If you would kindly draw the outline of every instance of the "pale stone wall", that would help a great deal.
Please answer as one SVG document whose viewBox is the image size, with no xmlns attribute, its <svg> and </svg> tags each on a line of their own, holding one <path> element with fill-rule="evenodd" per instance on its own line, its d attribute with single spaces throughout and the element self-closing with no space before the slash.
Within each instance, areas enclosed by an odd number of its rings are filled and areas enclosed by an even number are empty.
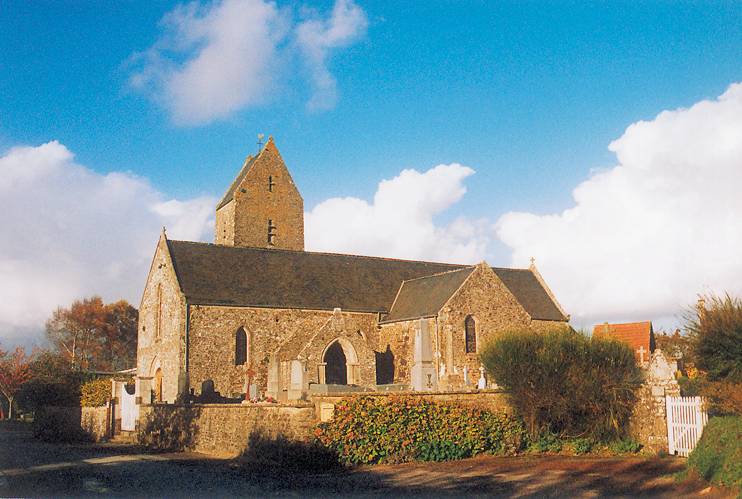
<svg viewBox="0 0 742 499">
<path fill-rule="evenodd" d="M 280 437 L 290 441 L 308 441 L 313 437 L 312 427 L 314 423 L 314 408 L 311 404 L 297 405 L 227 404 L 198 404 L 185 406 L 163 405 L 141 405 L 140 413 L 139 440 L 145 443 L 156 444 L 155 439 L 160 438 L 159 431 L 169 432 L 171 441 L 180 444 L 186 449 L 204 453 L 220 455 L 237 455 L 248 449 L 250 436 L 256 434 L 265 439 L 274 440 Z"/>
<path fill-rule="evenodd" d="M 680 388 L 675 376 L 675 370 L 664 354 L 657 348 L 647 366 L 645 383 L 639 388 L 638 397 L 631 420 L 632 433 L 637 442 L 643 445 L 645 452 L 656 453 L 668 451 L 668 435 L 666 405 L 666 395 L 680 397 Z"/>
<path fill-rule="evenodd" d="M 158 244 L 139 310 L 137 353 L 137 369 L 140 376 L 154 377 L 158 366 L 162 373 L 162 400 L 173 403 L 180 395 L 178 382 L 179 374 L 184 371 L 185 347 L 184 334 L 186 306 L 185 299 L 180 292 L 173 266 L 167 247 L 167 242 L 163 234 Z"/>
<path fill-rule="evenodd" d="M 214 381 L 216 390 L 225 396 L 244 392 L 245 373 L 244 368 L 235 366 L 235 334 L 240 327 L 244 328 L 248 336 L 247 365 L 252 364 L 255 374 L 252 381 L 264 392 L 267 387 L 268 360 L 272 353 L 278 353 L 280 361 L 287 362 L 298 358 L 307 362 L 308 383 L 319 383 L 318 372 L 324 351 L 335 339 L 344 338 L 353 346 L 358 360 L 360 375 L 360 383 L 368 386 L 375 384 L 375 360 L 373 349 L 378 342 L 374 315 L 340 312 L 338 317 L 334 312 L 290 309 L 275 309 L 194 305 L 190 307 L 190 316 L 188 336 L 189 364 L 189 385 L 199 394 L 202 381 L 209 379 Z M 283 387 L 288 388 L 290 381 L 286 372 Z"/>
</svg>

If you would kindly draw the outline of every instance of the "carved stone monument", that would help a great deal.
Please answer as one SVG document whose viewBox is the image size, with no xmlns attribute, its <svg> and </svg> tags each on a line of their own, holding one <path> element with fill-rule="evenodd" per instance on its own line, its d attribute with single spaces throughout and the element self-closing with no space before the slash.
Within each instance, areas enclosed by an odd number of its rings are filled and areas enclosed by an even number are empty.
<svg viewBox="0 0 742 499">
<path fill-rule="evenodd" d="M 438 390 L 438 378 L 437 369 L 435 365 L 431 342 L 429 324 L 427 319 L 420 319 L 418 323 L 419 326 L 416 332 L 414 348 L 414 364 L 411 370 L 411 387 L 413 391 L 427 391 L 429 392 Z"/>
</svg>

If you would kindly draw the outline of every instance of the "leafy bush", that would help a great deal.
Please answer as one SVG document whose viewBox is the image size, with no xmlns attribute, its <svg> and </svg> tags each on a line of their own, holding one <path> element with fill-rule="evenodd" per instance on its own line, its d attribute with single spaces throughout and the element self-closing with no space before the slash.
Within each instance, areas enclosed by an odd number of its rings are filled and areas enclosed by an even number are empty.
<svg viewBox="0 0 742 499">
<path fill-rule="evenodd" d="M 631 347 L 626 343 L 608 338 L 592 338 L 583 333 L 568 329 L 556 330 L 540 333 L 528 329 L 509 331 L 484 346 L 480 359 L 488 373 L 507 394 L 511 405 L 523 418 L 530 433 L 536 435 L 552 432 L 561 437 L 588 437 L 598 441 L 609 442 L 628 435 L 630 418 L 636 398 L 636 392 L 642 381 L 642 372 Z"/>
<path fill-rule="evenodd" d="M 711 418 L 704 429 L 702 436 L 695 448 L 690 455 L 687 462 L 688 468 L 694 470 L 704 479 L 721 486 L 742 488 L 742 416 Z"/>
<path fill-rule="evenodd" d="M 640 450 L 642 446 L 637 441 L 630 439 L 621 439 L 613 444 L 612 449 L 615 452 L 619 454 L 635 454 Z"/>
<path fill-rule="evenodd" d="M 529 450 L 532 452 L 547 452 L 557 453 L 561 452 L 563 445 L 561 441 L 557 435 L 548 432 L 543 434 L 537 439 L 533 443 Z"/>
<path fill-rule="evenodd" d="M 574 439 L 571 444 L 572 450 L 575 455 L 583 455 L 589 453 L 592 447 L 592 442 L 586 438 Z"/>
<path fill-rule="evenodd" d="M 733 415 L 742 416 L 742 382 L 718 381 L 709 381 L 705 376 L 701 375 L 693 379 L 681 376 L 678 380 L 681 388 L 682 395 L 687 397 L 698 396 L 704 397 L 707 405 L 706 409 L 709 414 L 715 416 L 722 415 Z"/>
<path fill-rule="evenodd" d="M 366 464 L 404 462 L 419 460 L 445 460 L 471 456 L 484 453 L 495 454 L 513 453 L 520 449 L 524 435 L 523 425 L 508 414 L 494 413 L 471 407 L 453 404 L 436 404 L 419 397 L 404 395 L 385 396 L 360 396 L 345 398 L 336 404 L 333 420 L 316 425 L 316 437 L 323 444 L 337 453 L 342 461 L 352 464 Z"/>
<path fill-rule="evenodd" d="M 80 404 L 84 407 L 99 407 L 105 405 L 108 399 L 110 399 L 112 387 L 111 378 L 100 378 L 84 383 L 81 387 L 81 395 Z"/>
<path fill-rule="evenodd" d="M 733 298 L 726 294 L 723 299 L 712 295 L 703 297 L 689 310 L 684 313 L 685 328 L 689 335 L 690 341 L 690 349 L 698 368 L 706 372 L 709 381 L 721 381 L 742 382 L 742 302 L 737 298 Z"/>
<path fill-rule="evenodd" d="M 422 442 L 418 450 L 418 460 L 424 462 L 437 462 L 459 460 L 471 457 L 470 450 L 456 443 L 447 441 L 433 441 L 431 442 Z"/>
</svg>

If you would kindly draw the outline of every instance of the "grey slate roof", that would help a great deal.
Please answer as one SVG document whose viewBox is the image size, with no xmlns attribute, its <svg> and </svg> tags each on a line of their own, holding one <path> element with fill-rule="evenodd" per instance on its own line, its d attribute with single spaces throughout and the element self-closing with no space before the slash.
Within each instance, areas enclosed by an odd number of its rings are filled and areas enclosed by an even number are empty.
<svg viewBox="0 0 742 499">
<path fill-rule="evenodd" d="M 391 307 L 402 281 L 463 268 L 468 266 L 345 255 L 219 245 L 168 240 L 167 242 L 181 290 L 191 304 L 214 304 L 242 306 L 328 310 L 340 308 L 345 311 L 387 313 Z"/>
<path fill-rule="evenodd" d="M 181 290 L 191 304 L 224 305 L 295 309 L 330 310 L 340 308 L 345 311 L 389 314 L 383 322 L 396 321 L 435 315 L 476 268 L 469 265 L 458 265 L 347 255 L 232 246 L 167 240 L 168 247 Z M 531 270 L 492 268 L 495 273 L 534 320 L 568 321 Z"/>
<path fill-rule="evenodd" d="M 440 311 L 448 300 L 460 287 L 476 268 L 468 267 L 462 269 L 441 274 L 405 281 L 401 287 L 388 316 L 381 322 L 394 322 L 434 316 Z"/>
<path fill-rule="evenodd" d="M 541 283 L 531 270 L 514 269 L 492 268 L 495 273 L 520 303 L 533 320 L 564 321 L 568 320 L 563 314 L 557 306 L 544 288 Z"/>
</svg>

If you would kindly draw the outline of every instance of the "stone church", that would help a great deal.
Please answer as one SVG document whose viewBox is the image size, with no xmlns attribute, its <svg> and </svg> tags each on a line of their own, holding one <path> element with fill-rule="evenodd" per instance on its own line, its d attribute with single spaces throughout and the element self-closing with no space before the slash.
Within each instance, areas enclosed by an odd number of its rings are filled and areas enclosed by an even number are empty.
<svg viewBox="0 0 742 499">
<path fill-rule="evenodd" d="M 516 327 L 547 328 L 568 325 L 568 318 L 533 265 L 528 269 L 490 268 L 485 262 L 475 265 L 458 265 L 304 251 L 303 200 L 271 137 L 256 157 L 250 157 L 216 208 L 214 244 L 168 240 L 164 231 L 159 239 L 141 303 L 139 315 L 137 369 L 140 377 L 151 377 L 156 400 L 172 403 L 181 400 L 192 390 L 198 396 L 204 381 L 211 380 L 222 395 L 230 396 L 290 386 L 293 366 L 300 365 L 305 384 L 328 387 L 348 384 L 375 390 L 378 386 L 410 387 L 416 362 L 416 338 L 424 328 L 431 355 L 427 365 L 437 377 L 437 389 L 459 388 L 467 383 L 467 372 L 476 386 L 479 373 L 478 352 L 487 341 L 505 329 Z"/>
</svg>

